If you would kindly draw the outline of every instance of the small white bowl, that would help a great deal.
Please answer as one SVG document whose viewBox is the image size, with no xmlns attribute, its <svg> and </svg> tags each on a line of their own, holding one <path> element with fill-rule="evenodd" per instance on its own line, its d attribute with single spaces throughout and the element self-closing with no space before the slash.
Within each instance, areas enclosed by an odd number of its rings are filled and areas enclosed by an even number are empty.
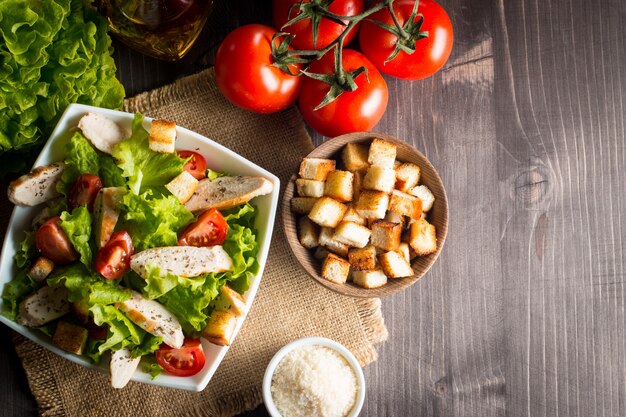
<svg viewBox="0 0 626 417">
<path fill-rule="evenodd" d="M 307 337 L 293 341 L 286 345 L 277 352 L 270 361 L 264 375 L 262 389 L 264 402 L 268 412 L 273 417 L 282 417 L 273 400 L 271 389 L 272 379 L 277 366 L 286 355 L 293 350 L 302 347 L 315 345 L 324 346 L 333 349 L 345 359 L 353 370 L 357 380 L 357 398 L 354 407 L 347 417 L 358 417 L 364 403 L 366 387 L 362 369 L 354 355 L 343 345 L 330 339 L 321 337 Z"/>
</svg>

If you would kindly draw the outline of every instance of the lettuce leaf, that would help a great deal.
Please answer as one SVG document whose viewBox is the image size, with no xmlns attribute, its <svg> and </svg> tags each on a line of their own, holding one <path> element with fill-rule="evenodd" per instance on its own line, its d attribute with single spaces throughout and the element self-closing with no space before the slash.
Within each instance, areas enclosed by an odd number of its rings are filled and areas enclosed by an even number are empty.
<svg viewBox="0 0 626 417">
<path fill-rule="evenodd" d="M 73 210 L 71 214 L 65 211 L 61 214 L 61 221 L 59 224 L 65 233 L 75 249 L 80 255 L 80 260 L 85 266 L 90 266 L 92 259 L 92 250 L 90 244 L 92 217 L 85 204 Z"/>
<path fill-rule="evenodd" d="M 2 310 L 1 314 L 12 320 L 16 319 L 19 307 L 19 303 L 29 294 L 35 290 L 36 286 L 34 282 L 26 275 L 26 270 L 22 270 L 9 282 L 4 287 L 2 295 Z"/>
<path fill-rule="evenodd" d="M 63 195 L 67 196 L 71 187 L 80 174 L 91 174 L 98 175 L 100 169 L 99 156 L 97 152 L 81 132 L 75 132 L 65 147 L 66 154 L 64 161 L 67 166 L 63 172 L 59 181 L 56 186 L 57 191 Z"/>
<path fill-rule="evenodd" d="M 20 244 L 20 248 L 14 257 L 16 264 L 18 268 L 23 268 L 27 266 L 33 258 L 37 257 L 38 251 L 35 242 L 35 230 L 31 231 L 26 231 L 24 240 Z"/>
<path fill-rule="evenodd" d="M 101 280 L 99 276 L 91 272 L 82 263 L 76 262 L 66 266 L 57 267 L 47 279 L 48 285 L 52 287 L 65 286 L 68 291 L 68 300 L 73 303 L 78 302 L 88 297 L 93 285 Z"/>
<path fill-rule="evenodd" d="M 111 156 L 101 153 L 99 160 L 100 167 L 99 172 L 99 176 L 102 182 L 104 187 L 120 187 L 126 185 L 126 179 L 122 176 L 122 171 L 117 165 L 115 161 Z"/>
<path fill-rule="evenodd" d="M 132 133 L 130 138 L 117 144 L 113 149 L 112 155 L 117 161 L 118 165 L 122 170 L 123 174 L 128 180 L 128 186 L 135 194 L 139 194 L 150 187 L 164 186 L 176 176 L 182 172 L 185 160 L 174 154 L 161 153 L 153 151 L 149 148 L 149 135 L 142 125 L 144 117 L 140 114 L 136 114 L 132 124 Z"/>
</svg>

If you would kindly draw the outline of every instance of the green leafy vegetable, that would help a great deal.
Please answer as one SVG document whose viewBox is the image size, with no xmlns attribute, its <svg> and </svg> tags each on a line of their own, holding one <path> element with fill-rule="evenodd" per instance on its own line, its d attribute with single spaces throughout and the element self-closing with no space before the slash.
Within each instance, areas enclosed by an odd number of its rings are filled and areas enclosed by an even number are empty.
<svg viewBox="0 0 626 417">
<path fill-rule="evenodd" d="M 141 365 L 142 371 L 146 373 L 150 374 L 153 380 L 157 378 L 161 374 L 164 372 L 163 368 L 156 362 L 156 358 L 153 356 L 145 356 L 142 360 Z"/>
<path fill-rule="evenodd" d="M 80 174 L 91 174 L 98 175 L 100 167 L 98 154 L 89 141 L 79 132 L 75 132 L 65 147 L 66 155 L 64 161 L 67 166 L 63 172 L 59 181 L 56 186 L 57 191 L 63 195 L 67 196 L 71 187 Z"/>
<path fill-rule="evenodd" d="M 18 268 L 22 268 L 26 267 L 29 263 L 38 253 L 37 248 L 35 242 L 35 231 L 26 231 L 24 240 L 20 244 L 20 248 L 14 257 L 16 264 Z"/>
<path fill-rule="evenodd" d="M 92 286 L 101 280 L 99 276 L 91 272 L 81 263 L 76 262 L 70 265 L 58 267 L 52 273 L 47 280 L 48 285 L 52 287 L 65 286 L 68 291 L 68 300 L 71 302 L 78 302 L 88 297 Z"/>
<path fill-rule="evenodd" d="M 126 179 L 122 176 L 122 171 L 117 165 L 115 161 L 111 156 L 101 153 L 99 161 L 100 165 L 99 176 L 102 182 L 104 187 L 120 187 L 126 185 Z"/>
<path fill-rule="evenodd" d="M 2 314 L 12 320 L 16 319 L 19 307 L 19 303 L 29 294 L 35 290 L 35 285 L 31 279 L 27 275 L 25 270 L 22 270 L 9 282 L 4 287 L 2 295 L 3 307 Z"/>
<path fill-rule="evenodd" d="M 224 274 L 229 283 L 232 288 L 240 293 L 244 293 L 250 287 L 250 279 L 259 272 L 259 265 L 257 260 L 258 250 L 258 243 L 256 239 L 256 232 L 253 225 L 255 216 L 256 209 L 248 203 L 247 204 L 233 209 L 224 216 L 229 226 L 228 234 L 223 246 L 226 251 L 231 257 L 233 261 L 233 271 Z"/>
<path fill-rule="evenodd" d="M 123 87 L 115 77 L 116 68 L 111 55 L 112 51 L 110 38 L 106 34 L 107 29 L 105 20 L 85 0 L 1 0 L 0 5 L 0 173 L 23 169 L 31 162 L 44 137 L 50 134 L 61 113 L 69 103 L 75 102 L 110 108 L 120 108 L 124 95 Z"/>
<path fill-rule="evenodd" d="M 92 260 L 92 251 L 90 244 L 92 217 L 85 204 L 73 210 L 72 215 L 66 211 L 61 214 L 61 221 L 59 224 L 65 233 L 75 249 L 80 255 L 80 259 L 83 264 L 89 266 Z"/>
<path fill-rule="evenodd" d="M 222 173 L 209 169 L 207 169 L 207 173 L 206 174 L 208 179 L 214 179 L 225 176 L 227 174 Z"/>
</svg>

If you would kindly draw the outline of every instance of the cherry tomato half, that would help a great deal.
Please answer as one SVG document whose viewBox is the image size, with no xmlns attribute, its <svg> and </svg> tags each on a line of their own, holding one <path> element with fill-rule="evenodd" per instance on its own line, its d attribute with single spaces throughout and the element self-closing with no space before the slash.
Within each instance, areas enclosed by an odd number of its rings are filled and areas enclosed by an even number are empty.
<svg viewBox="0 0 626 417">
<path fill-rule="evenodd" d="M 186 171 L 198 180 L 204 179 L 206 176 L 206 161 L 204 157 L 198 153 L 193 151 L 185 150 L 178 150 L 177 153 L 180 158 L 184 159 L 191 158 L 184 166 L 184 170 Z"/>
<path fill-rule="evenodd" d="M 72 245 L 67 236 L 59 224 L 61 220 L 59 215 L 48 220 L 40 226 L 35 235 L 35 240 L 36 246 L 43 256 L 58 264 L 67 264 L 77 260 L 79 256 Z"/>
<path fill-rule="evenodd" d="M 215 63 L 215 73 L 217 86 L 222 93 L 229 101 L 238 106 L 257 113 L 271 113 L 285 109 L 296 100 L 301 84 L 301 77 L 289 75 L 273 65 L 271 45 L 273 35 L 277 33 L 272 27 L 256 24 L 252 24 L 238 27 L 226 37 L 217 52 Z M 298 73 L 299 67 L 294 65 L 290 72 L 294 74 Z"/>
<path fill-rule="evenodd" d="M 107 244 L 100 249 L 95 260 L 95 268 L 103 277 L 111 280 L 121 278 L 127 272 L 130 267 L 130 263 L 131 257 L 134 253 L 134 249 L 131 237 L 126 231 L 121 231 L 112 235 Z"/>
<path fill-rule="evenodd" d="M 92 212 L 94 202 L 98 193 L 103 186 L 102 182 L 98 176 L 91 174 L 81 174 L 73 184 L 68 194 L 68 207 L 70 211 L 82 205 L 87 205 L 89 211 Z"/>
<path fill-rule="evenodd" d="M 416 49 L 411 55 L 402 51 L 391 61 L 385 62 L 394 51 L 397 39 L 395 35 L 385 30 L 371 21 L 376 21 L 392 25 L 394 24 L 390 13 L 386 8 L 379 11 L 370 16 L 368 20 L 364 21 L 359 36 L 361 48 L 365 54 L 381 72 L 398 78 L 415 80 L 425 78 L 433 74 L 443 67 L 451 53 L 453 42 L 453 29 L 449 16 L 441 6 L 432 0 L 420 0 L 417 11 L 425 18 L 420 30 L 429 32 L 428 37 L 417 40 L 415 44 Z M 394 13 L 402 26 L 410 16 L 415 0 L 398 0 L 394 2 Z M 415 21 L 420 18 L 416 16 Z"/>
<path fill-rule="evenodd" d="M 296 16 L 298 11 L 297 9 L 293 9 L 290 15 L 290 7 L 299 4 L 302 0 L 273 0 L 273 23 L 276 29 L 295 35 L 291 44 L 294 48 L 302 50 L 311 50 L 315 49 L 320 50 L 325 48 L 342 34 L 346 27 L 325 18 L 321 18 L 318 28 L 318 34 L 316 46 L 313 42 L 311 19 L 304 19 L 294 24 L 281 29 L 283 25 Z M 345 16 L 354 16 L 362 13 L 364 9 L 364 0 L 335 0 L 329 5 L 328 10 L 336 15 Z M 359 24 L 351 32 L 347 34 L 344 40 L 344 45 L 346 45 L 357 35 Z M 304 0 L 305 3 L 311 0 Z"/>
<path fill-rule="evenodd" d="M 155 354 L 157 362 L 164 370 L 168 374 L 176 376 L 191 376 L 197 374 L 205 366 L 205 357 L 200 339 L 185 338 L 183 346 L 179 349 L 172 348 L 164 343 L 159 347 Z"/>
<path fill-rule="evenodd" d="M 223 243 L 227 236 L 228 229 L 228 225 L 225 219 L 217 209 L 211 208 L 202 214 L 197 221 L 188 226 L 181 235 L 178 240 L 179 246 L 198 246 L 196 247 L 219 245 Z"/>
</svg>

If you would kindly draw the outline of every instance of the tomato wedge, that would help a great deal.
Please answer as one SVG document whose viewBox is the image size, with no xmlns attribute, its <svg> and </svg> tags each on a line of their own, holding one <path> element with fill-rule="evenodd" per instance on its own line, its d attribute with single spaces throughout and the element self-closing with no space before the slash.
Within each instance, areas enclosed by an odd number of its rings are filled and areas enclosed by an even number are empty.
<svg viewBox="0 0 626 417">
<path fill-rule="evenodd" d="M 67 264 L 77 260 L 79 256 L 72 245 L 67 236 L 59 224 L 61 220 L 59 215 L 48 220 L 40 226 L 35 235 L 35 240 L 36 246 L 43 256 L 58 264 Z"/>
<path fill-rule="evenodd" d="M 211 208 L 202 214 L 197 221 L 188 226 L 179 238 L 177 243 L 181 246 L 198 246 L 196 247 L 219 245 L 223 243 L 226 238 L 228 230 L 228 225 L 225 219 L 217 209 Z"/>
<path fill-rule="evenodd" d="M 179 157 L 185 159 L 192 157 L 184 166 L 184 170 L 199 180 L 206 178 L 206 161 L 204 157 L 198 153 L 193 151 L 185 150 L 178 150 L 177 153 Z"/>
<path fill-rule="evenodd" d="M 157 363 L 163 368 L 166 373 L 176 376 L 191 376 L 196 374 L 205 366 L 205 357 L 200 339 L 185 338 L 183 346 L 179 349 L 173 348 L 163 343 L 155 353 Z"/>
<path fill-rule="evenodd" d="M 113 280 L 121 278 L 126 273 L 130 267 L 130 259 L 134 252 L 134 249 L 131 237 L 126 231 L 121 231 L 114 234 L 107 243 L 107 244 L 100 249 L 96 257 L 95 264 L 96 270 L 105 278 Z"/>
<path fill-rule="evenodd" d="M 89 211 L 93 211 L 93 205 L 98 193 L 103 186 L 102 182 L 98 176 L 91 174 L 81 174 L 73 184 L 68 194 L 68 207 L 70 211 L 82 205 L 87 205 Z"/>
</svg>

